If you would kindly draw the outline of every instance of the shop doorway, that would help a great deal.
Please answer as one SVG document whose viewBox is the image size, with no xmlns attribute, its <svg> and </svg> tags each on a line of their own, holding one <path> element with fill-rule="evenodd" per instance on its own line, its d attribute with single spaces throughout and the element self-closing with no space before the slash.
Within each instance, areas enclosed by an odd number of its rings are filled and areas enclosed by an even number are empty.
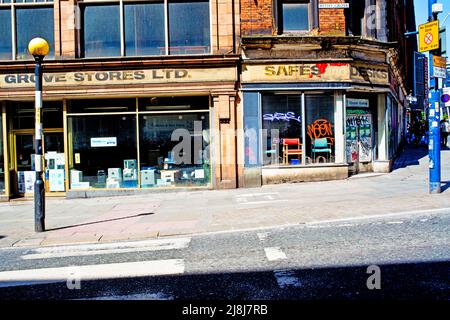
<svg viewBox="0 0 450 320">
<path fill-rule="evenodd" d="M 64 137 L 62 129 L 51 129 L 43 131 L 43 148 L 44 160 L 43 176 L 46 192 L 50 195 L 62 195 L 65 191 L 65 168 L 64 145 Z M 33 130 L 19 130 L 14 133 L 14 167 L 15 169 L 13 189 L 16 196 L 33 196 L 34 192 L 35 172 L 34 162 L 35 144 L 35 138 Z"/>
</svg>

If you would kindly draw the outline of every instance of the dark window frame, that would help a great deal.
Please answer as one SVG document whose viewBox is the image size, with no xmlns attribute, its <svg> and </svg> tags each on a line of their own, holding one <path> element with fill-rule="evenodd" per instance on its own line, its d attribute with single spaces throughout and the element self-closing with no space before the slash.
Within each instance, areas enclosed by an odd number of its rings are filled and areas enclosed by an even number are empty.
<svg viewBox="0 0 450 320">
<path fill-rule="evenodd" d="M 277 33 L 279 35 L 299 35 L 306 34 L 310 33 L 313 29 L 317 29 L 319 27 L 318 18 L 318 0 L 275 0 L 273 8 L 274 12 L 274 17 Z M 300 3 L 308 4 L 308 29 L 300 30 L 293 30 L 285 31 L 283 27 L 283 5 L 285 2 Z"/>
</svg>

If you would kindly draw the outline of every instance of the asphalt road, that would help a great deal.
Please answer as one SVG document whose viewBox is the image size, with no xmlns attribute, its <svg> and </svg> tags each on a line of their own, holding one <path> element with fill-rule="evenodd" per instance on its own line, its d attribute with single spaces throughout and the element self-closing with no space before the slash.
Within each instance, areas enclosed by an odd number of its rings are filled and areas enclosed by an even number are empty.
<svg viewBox="0 0 450 320">
<path fill-rule="evenodd" d="M 163 300 L 196 299 L 256 300 L 377 299 L 419 299 L 450 300 L 450 212 L 431 215 L 395 216 L 324 223 L 306 224 L 288 227 L 186 236 L 134 242 L 99 245 L 67 246 L 43 248 L 9 248 L 0 250 L 0 299 L 108 299 L 121 300 L 140 299 Z M 368 267 L 375 265 L 377 270 L 368 272 Z M 35 284 L 38 279 L 48 279 L 43 283 Z M 368 289 L 368 282 L 377 288 Z M 62 280 L 54 279 L 59 273 Z"/>
</svg>

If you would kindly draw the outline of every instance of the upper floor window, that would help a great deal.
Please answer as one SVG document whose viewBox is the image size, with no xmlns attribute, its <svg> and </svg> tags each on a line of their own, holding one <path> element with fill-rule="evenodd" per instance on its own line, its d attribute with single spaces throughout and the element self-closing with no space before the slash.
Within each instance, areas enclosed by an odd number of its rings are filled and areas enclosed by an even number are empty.
<svg viewBox="0 0 450 320">
<path fill-rule="evenodd" d="M 53 0 L 0 0 L 0 60 L 32 59 L 28 52 L 28 43 L 35 37 L 41 37 L 47 40 L 50 46 L 50 52 L 47 58 L 54 57 L 54 17 Z"/>
<path fill-rule="evenodd" d="M 119 1 L 106 4 L 102 4 L 85 1 L 82 7 L 82 45 L 84 57 L 131 56 L 181 54 L 202 54 L 211 52 L 209 1 L 205 0 L 191 0 L 187 1 L 173 0 L 160 0 L 152 1 L 129 2 Z"/>
<path fill-rule="evenodd" d="M 315 2 L 314 0 L 278 0 L 276 7 L 278 14 L 278 27 L 281 33 L 302 32 L 309 31 L 312 27 L 313 18 L 314 13 L 313 6 Z"/>
</svg>

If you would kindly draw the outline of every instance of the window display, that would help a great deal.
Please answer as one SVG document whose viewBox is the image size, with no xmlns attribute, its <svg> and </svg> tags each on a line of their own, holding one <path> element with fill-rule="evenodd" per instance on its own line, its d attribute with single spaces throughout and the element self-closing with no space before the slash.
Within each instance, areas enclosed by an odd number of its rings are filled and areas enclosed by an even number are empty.
<svg viewBox="0 0 450 320">
<path fill-rule="evenodd" d="M 141 182 L 141 188 L 176 186 L 198 186 L 207 185 L 210 180 L 209 145 L 209 114 L 205 112 L 187 113 L 180 112 L 179 114 L 149 114 L 141 115 L 139 120 L 140 128 Z"/>
<path fill-rule="evenodd" d="M 68 129 L 70 188 L 76 190 L 98 188 L 114 189 L 121 188 L 143 188 L 208 186 L 211 182 L 209 146 L 210 142 L 209 125 L 209 97 L 204 97 L 185 97 L 128 99 L 71 101 L 68 107 Z M 139 115 L 136 110 L 136 101 L 139 108 Z"/>
<path fill-rule="evenodd" d="M 276 164 L 281 163 L 285 165 L 290 164 L 298 164 L 301 162 L 302 142 L 302 122 L 301 99 L 301 95 L 265 95 L 262 100 L 263 140 L 263 161 L 264 165 Z"/>
<path fill-rule="evenodd" d="M 127 114 L 119 115 L 116 114 L 112 115 L 105 113 L 104 115 L 72 116 L 68 117 L 69 137 L 69 143 L 72 147 L 71 153 L 69 153 L 69 161 L 71 172 L 71 189 L 97 188 L 128 188 L 137 186 L 137 172 L 131 172 L 126 171 L 129 159 L 133 159 L 135 168 L 136 168 L 137 151 L 136 144 L 136 116 Z"/>
<path fill-rule="evenodd" d="M 302 104 L 302 94 L 267 94 L 262 96 L 262 133 L 263 165 L 305 165 L 317 163 L 334 163 L 334 95 L 330 93 L 309 94 L 305 95 L 304 115 Z"/>
<path fill-rule="evenodd" d="M 306 146 L 305 147 L 307 159 L 307 163 L 325 163 L 334 162 L 334 145 L 335 138 L 334 133 L 334 98 L 333 94 L 322 93 L 320 94 L 309 94 L 305 95 L 305 104 L 306 142 Z"/>
</svg>

